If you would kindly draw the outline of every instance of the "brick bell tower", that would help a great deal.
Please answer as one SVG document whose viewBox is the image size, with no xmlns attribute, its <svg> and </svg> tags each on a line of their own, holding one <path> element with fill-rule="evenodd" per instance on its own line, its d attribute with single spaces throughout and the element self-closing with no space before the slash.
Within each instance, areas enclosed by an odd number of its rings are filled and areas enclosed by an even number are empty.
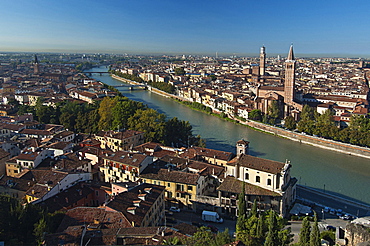
<svg viewBox="0 0 370 246">
<path fill-rule="evenodd" d="M 284 94 L 284 100 L 285 104 L 292 105 L 294 100 L 295 90 L 295 78 L 296 62 L 294 56 L 293 49 L 293 45 L 291 45 L 290 48 L 287 59 L 285 62 L 285 73 Z"/>
</svg>

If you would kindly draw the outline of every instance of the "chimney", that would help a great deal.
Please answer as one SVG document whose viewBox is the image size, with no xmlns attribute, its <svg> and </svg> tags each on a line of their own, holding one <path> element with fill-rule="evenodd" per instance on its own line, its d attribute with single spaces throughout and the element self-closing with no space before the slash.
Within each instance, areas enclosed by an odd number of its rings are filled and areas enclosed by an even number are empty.
<svg viewBox="0 0 370 246">
<path fill-rule="evenodd" d="M 140 194 L 139 193 L 138 198 L 140 198 L 140 199 L 145 201 L 145 198 L 146 194 Z"/>
<path fill-rule="evenodd" d="M 128 212 L 132 214 L 135 215 L 135 213 L 136 207 L 128 207 L 127 209 L 127 213 Z"/>
<path fill-rule="evenodd" d="M 144 191 L 147 193 L 151 193 L 152 189 L 151 187 L 147 187 L 149 188 L 145 188 Z"/>
</svg>

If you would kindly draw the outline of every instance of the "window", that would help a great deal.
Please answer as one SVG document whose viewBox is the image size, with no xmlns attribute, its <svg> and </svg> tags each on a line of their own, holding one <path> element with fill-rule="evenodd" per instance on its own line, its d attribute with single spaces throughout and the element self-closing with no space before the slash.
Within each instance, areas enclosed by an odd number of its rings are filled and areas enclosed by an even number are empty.
<svg viewBox="0 0 370 246">
<path fill-rule="evenodd" d="M 188 191 L 192 191 L 193 189 L 193 188 L 190 184 L 188 187 Z"/>
<path fill-rule="evenodd" d="M 170 187 L 172 185 L 169 183 L 167 183 L 167 187 Z"/>
<path fill-rule="evenodd" d="M 245 180 L 249 180 L 249 173 L 245 173 Z"/>
<path fill-rule="evenodd" d="M 272 184 L 271 180 L 272 179 L 267 179 L 267 185 L 271 186 L 271 182 Z"/>
<path fill-rule="evenodd" d="M 259 183 L 260 183 L 260 176 L 256 176 L 256 182 Z"/>
<path fill-rule="evenodd" d="M 183 191 L 184 191 L 184 185 L 177 184 L 176 186 L 176 190 Z"/>
</svg>

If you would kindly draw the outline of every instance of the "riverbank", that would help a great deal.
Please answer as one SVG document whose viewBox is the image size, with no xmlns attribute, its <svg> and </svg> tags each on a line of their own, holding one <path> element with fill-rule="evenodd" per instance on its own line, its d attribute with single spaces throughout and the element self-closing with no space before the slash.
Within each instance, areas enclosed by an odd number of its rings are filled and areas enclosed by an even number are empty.
<svg viewBox="0 0 370 246">
<path fill-rule="evenodd" d="M 226 118 L 214 115 L 214 111 L 211 115 L 221 118 L 221 119 L 252 128 L 252 129 L 284 138 L 304 144 L 306 144 L 317 147 L 346 154 L 366 158 L 370 158 L 370 149 L 368 148 L 335 141 L 331 140 L 290 131 L 280 128 L 254 121 L 248 120 L 244 122 L 243 121 Z M 164 92 L 151 86 L 147 86 L 149 91 L 168 98 L 172 98 L 181 101 L 186 101 L 185 99 L 175 95 Z M 143 85 L 143 84 L 120 77 L 115 75 L 111 75 L 111 77 L 125 83 L 136 85 Z M 210 114 L 201 110 L 196 110 L 208 114 Z M 194 109 L 188 105 L 182 104 L 188 107 Z"/>
</svg>

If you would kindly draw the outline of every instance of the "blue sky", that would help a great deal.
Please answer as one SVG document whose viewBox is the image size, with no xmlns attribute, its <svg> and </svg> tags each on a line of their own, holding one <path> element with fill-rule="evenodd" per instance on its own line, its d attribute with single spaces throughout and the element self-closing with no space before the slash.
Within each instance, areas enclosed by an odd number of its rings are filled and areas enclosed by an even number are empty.
<svg viewBox="0 0 370 246">
<path fill-rule="evenodd" d="M 234 54 L 238 55 L 257 54 L 260 46 L 265 45 L 267 54 L 286 54 L 291 43 L 294 43 L 295 53 L 303 55 L 337 55 L 363 57 L 370 57 L 370 0 L 305 0 L 256 0 L 204 1 L 150 0 L 70 0 L 1 0 L 0 9 L 0 51 L 63 52 L 90 52 L 129 53 L 142 54 L 147 53 L 168 54 L 172 53 L 183 54 Z"/>
</svg>

